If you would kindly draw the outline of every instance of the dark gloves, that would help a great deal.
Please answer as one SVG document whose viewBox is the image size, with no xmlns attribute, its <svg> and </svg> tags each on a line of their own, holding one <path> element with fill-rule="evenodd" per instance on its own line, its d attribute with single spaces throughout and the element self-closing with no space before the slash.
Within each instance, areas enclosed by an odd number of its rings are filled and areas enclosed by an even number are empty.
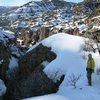
<svg viewBox="0 0 100 100">
<path fill-rule="evenodd" d="M 92 69 L 86 68 L 86 72 L 87 71 L 94 73 L 94 69 Z"/>
</svg>

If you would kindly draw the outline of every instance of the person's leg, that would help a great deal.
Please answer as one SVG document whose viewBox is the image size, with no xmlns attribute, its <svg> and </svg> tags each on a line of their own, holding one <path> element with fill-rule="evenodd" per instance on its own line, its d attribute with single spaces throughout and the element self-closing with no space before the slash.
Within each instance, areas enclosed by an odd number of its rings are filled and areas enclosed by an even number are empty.
<svg viewBox="0 0 100 100">
<path fill-rule="evenodd" d="M 91 86 L 92 85 L 91 78 L 91 73 L 89 73 L 89 85 Z"/>
<path fill-rule="evenodd" d="M 92 74 L 90 70 L 88 70 L 87 73 L 88 85 L 92 86 L 90 85 L 92 85 L 91 80 L 91 76 Z"/>
<path fill-rule="evenodd" d="M 92 70 L 90 70 L 90 85 L 92 85 Z"/>
</svg>

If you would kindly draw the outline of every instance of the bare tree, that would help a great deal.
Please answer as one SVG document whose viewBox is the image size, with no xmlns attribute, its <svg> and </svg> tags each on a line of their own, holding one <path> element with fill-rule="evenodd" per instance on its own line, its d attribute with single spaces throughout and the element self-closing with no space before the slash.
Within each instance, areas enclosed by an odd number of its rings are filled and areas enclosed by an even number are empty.
<svg viewBox="0 0 100 100">
<path fill-rule="evenodd" d="M 78 87 L 76 85 L 79 80 L 80 79 L 82 75 L 80 73 L 77 77 L 76 75 L 72 73 L 68 78 L 67 80 L 67 84 L 74 87 L 74 88 Z"/>
</svg>

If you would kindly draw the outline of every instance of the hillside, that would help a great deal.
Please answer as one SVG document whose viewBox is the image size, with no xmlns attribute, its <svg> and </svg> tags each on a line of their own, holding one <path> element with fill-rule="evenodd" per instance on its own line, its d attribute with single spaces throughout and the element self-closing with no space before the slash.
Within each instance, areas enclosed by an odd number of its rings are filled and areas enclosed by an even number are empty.
<svg viewBox="0 0 100 100">
<path fill-rule="evenodd" d="M 4 14 L 12 10 L 17 9 L 17 7 L 10 7 L 0 6 L 0 15 Z"/>
<path fill-rule="evenodd" d="M 100 15 L 100 8 L 95 9 L 89 16 L 89 19 Z"/>
<path fill-rule="evenodd" d="M 29 16 L 29 18 L 32 17 L 38 16 L 43 14 L 44 13 L 53 9 L 54 9 L 55 6 L 51 3 L 53 2 L 45 2 L 39 1 L 41 2 L 37 1 L 34 1 L 30 2 L 18 8 L 17 10 L 13 11 L 13 13 L 9 14 L 8 17 L 11 21 L 13 18 L 13 21 L 19 18 L 20 18 L 20 17 L 25 19 L 26 16 L 28 18 Z"/>
<path fill-rule="evenodd" d="M 77 3 L 67 2 L 63 0 L 47 0 L 37 1 L 33 0 L 33 1 L 27 3 L 21 6 L 17 7 L 0 7 L 1 14 L 0 19 L 0 91 L 0 100 L 51 100 L 49 99 L 56 100 L 100 100 L 100 79 L 99 81 L 100 75 L 100 12 L 99 5 L 94 2 L 87 3 L 85 2 Z M 86 69 L 88 56 L 91 52 L 95 62 L 95 68 L 92 79 L 92 86 L 88 86 Z"/>
<path fill-rule="evenodd" d="M 2 18 L 1 23 L 0 25 L 5 29 L 9 29 L 9 30 L 14 32 L 17 33 L 18 43 L 19 44 L 22 46 L 26 46 L 27 47 L 31 46 L 37 42 L 38 41 L 40 41 L 51 35 L 56 33 L 62 29 L 62 31 L 66 33 L 78 35 L 82 34 L 82 32 L 84 32 L 88 29 L 88 25 L 85 22 L 86 17 L 93 11 L 87 7 L 87 8 L 82 4 L 69 3 L 70 2 L 60 1 L 59 2 L 53 1 L 46 2 L 38 1 L 33 1 L 31 2 L 30 2 L 21 6 L 17 9 L 10 12 Z M 40 34 L 41 33 L 43 34 Z"/>
</svg>

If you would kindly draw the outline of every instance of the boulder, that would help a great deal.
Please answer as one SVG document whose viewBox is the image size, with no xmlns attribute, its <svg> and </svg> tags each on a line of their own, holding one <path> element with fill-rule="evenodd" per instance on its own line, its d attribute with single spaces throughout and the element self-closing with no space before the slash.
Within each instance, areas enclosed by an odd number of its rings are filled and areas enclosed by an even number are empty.
<svg viewBox="0 0 100 100">
<path fill-rule="evenodd" d="M 4 100 L 19 100 L 25 98 L 34 96 L 38 96 L 47 94 L 54 93 L 58 90 L 59 85 L 60 85 L 64 78 L 64 76 L 61 77 L 61 81 L 60 79 L 59 81 L 55 83 L 50 79 L 47 76 L 43 71 L 44 67 L 43 69 L 42 63 L 43 61 L 47 61 L 50 62 L 56 58 L 56 54 L 51 51 L 51 48 L 46 47 L 41 44 L 40 43 L 37 47 L 30 51 L 26 53 L 27 54 L 23 56 L 19 61 L 19 66 L 14 73 L 11 80 L 9 81 L 7 86 L 8 88 L 7 92 L 5 96 Z"/>
</svg>

